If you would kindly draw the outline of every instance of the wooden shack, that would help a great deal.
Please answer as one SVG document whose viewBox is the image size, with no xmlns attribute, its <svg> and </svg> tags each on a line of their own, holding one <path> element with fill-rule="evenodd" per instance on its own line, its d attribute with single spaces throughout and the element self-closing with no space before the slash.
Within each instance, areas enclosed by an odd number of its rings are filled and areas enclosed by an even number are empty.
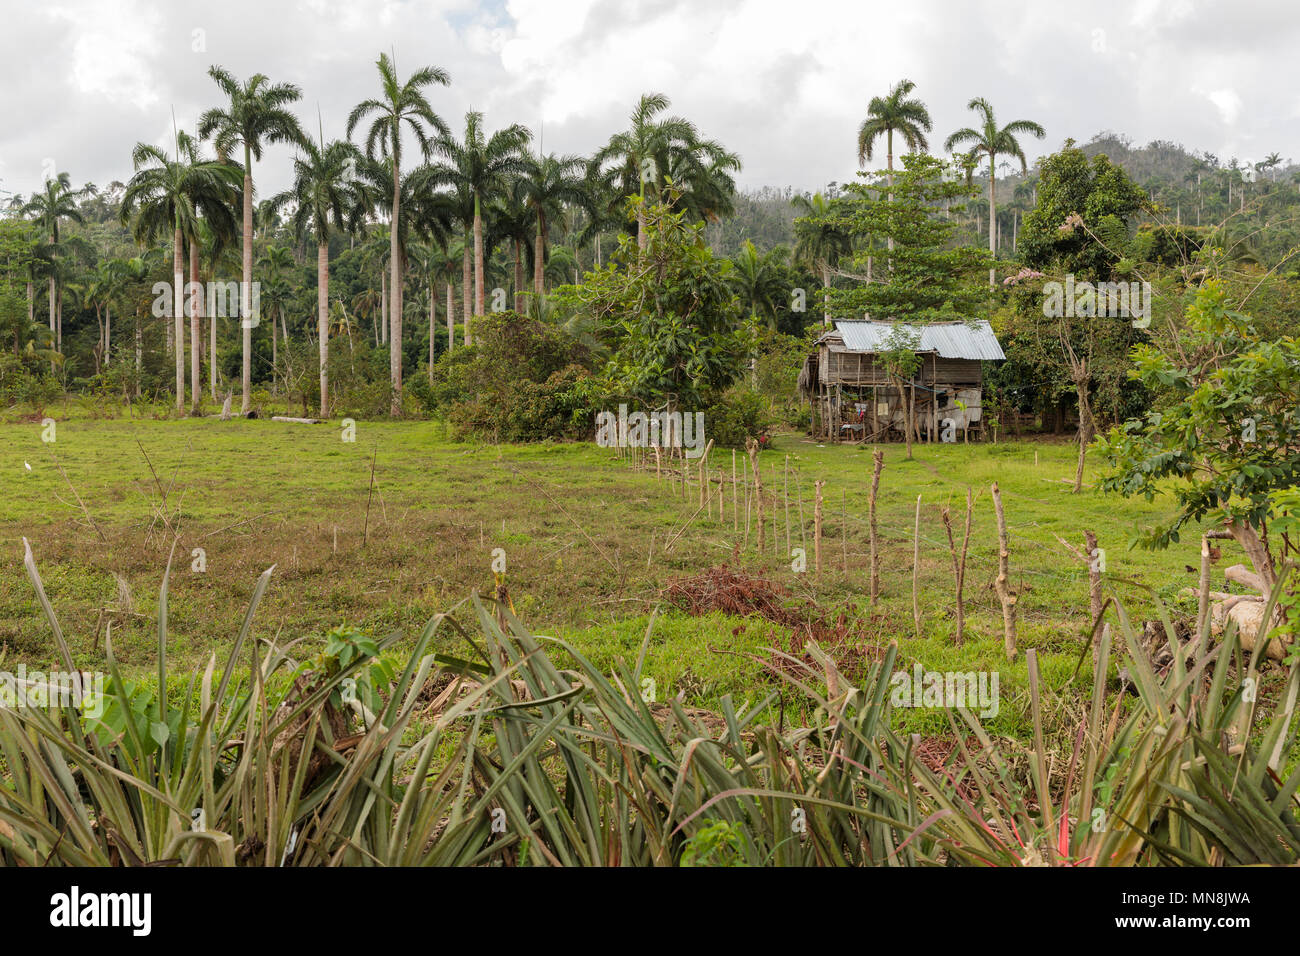
<svg viewBox="0 0 1300 956">
<path fill-rule="evenodd" d="M 813 437 L 835 441 L 904 441 L 907 402 L 914 402 L 915 427 L 914 441 L 962 441 L 981 437 L 983 362 L 1006 360 L 990 325 L 986 320 L 903 325 L 919 343 L 915 350 L 921 361 L 915 375 L 900 388 L 887 374 L 879 356 L 897 323 L 885 321 L 838 321 L 816 341 L 816 351 L 807 357 L 798 381 L 800 397 L 811 404 Z"/>
</svg>

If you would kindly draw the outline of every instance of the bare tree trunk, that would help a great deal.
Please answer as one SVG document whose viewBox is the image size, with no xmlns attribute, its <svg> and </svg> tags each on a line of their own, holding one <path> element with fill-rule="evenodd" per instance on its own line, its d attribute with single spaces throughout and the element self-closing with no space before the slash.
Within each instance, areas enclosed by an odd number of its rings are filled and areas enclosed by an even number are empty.
<svg viewBox="0 0 1300 956">
<path fill-rule="evenodd" d="M 435 359 L 435 333 L 437 325 L 436 314 L 436 284 L 431 276 L 428 289 L 429 329 L 428 380 L 431 385 L 433 381 L 433 370 Z"/>
<path fill-rule="evenodd" d="M 956 646 L 962 646 L 964 642 L 964 583 L 972 521 L 973 500 L 971 492 L 968 487 L 966 498 L 966 510 L 963 543 L 960 553 L 956 550 L 949 510 L 946 506 L 942 511 L 942 518 L 950 547 L 954 573 L 955 589 L 956 633 L 955 640 Z"/>
<path fill-rule="evenodd" d="M 760 470 L 758 463 L 758 442 L 751 438 L 746 440 L 746 448 L 753 473 L 757 528 L 757 550 L 762 553 L 764 545 L 764 524 L 763 493 Z"/>
<path fill-rule="evenodd" d="M 381 309 L 379 337 L 378 344 L 381 346 L 386 345 L 388 341 L 388 321 L 389 309 L 388 292 L 387 271 L 385 270 L 381 275 Z"/>
</svg>

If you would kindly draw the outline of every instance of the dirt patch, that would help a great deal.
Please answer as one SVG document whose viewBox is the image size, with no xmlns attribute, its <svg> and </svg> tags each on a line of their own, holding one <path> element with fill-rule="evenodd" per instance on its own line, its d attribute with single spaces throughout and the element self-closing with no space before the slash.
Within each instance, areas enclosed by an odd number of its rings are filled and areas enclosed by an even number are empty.
<svg viewBox="0 0 1300 956">
<path fill-rule="evenodd" d="M 724 564 L 710 568 L 698 574 L 672 579 L 661 594 L 672 604 L 694 616 L 716 611 L 743 617 L 756 616 L 789 630 L 788 653 L 808 665 L 816 667 L 806 648 L 808 641 L 815 641 L 836 663 L 845 676 L 855 680 L 863 676 L 870 663 L 880 658 L 883 649 L 868 642 L 865 626 L 854 605 L 845 606 L 833 617 L 812 601 L 791 599 L 785 588 L 763 577 L 728 567 Z M 767 662 L 775 679 L 778 671 L 792 672 L 795 668 L 788 660 L 774 656 Z"/>
</svg>

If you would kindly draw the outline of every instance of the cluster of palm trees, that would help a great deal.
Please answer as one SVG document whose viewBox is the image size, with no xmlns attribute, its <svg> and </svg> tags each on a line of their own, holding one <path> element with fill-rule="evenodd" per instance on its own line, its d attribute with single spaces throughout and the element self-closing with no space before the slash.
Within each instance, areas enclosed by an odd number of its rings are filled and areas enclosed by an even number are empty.
<svg viewBox="0 0 1300 956">
<path fill-rule="evenodd" d="M 963 171 L 969 183 L 981 160 L 987 160 L 989 196 L 989 252 L 997 255 L 996 175 L 999 156 L 1019 160 L 1022 173 L 1028 172 L 1028 162 L 1018 138 L 1028 134 L 1040 139 L 1046 135 L 1043 127 L 1034 121 L 1018 119 L 999 127 L 992 104 L 980 96 L 969 100 L 968 108 L 976 113 L 978 121 L 975 125 L 955 130 L 944 142 L 944 150 L 953 154 L 954 166 Z M 886 96 L 873 97 L 858 133 L 858 158 L 860 166 L 865 166 L 873 157 L 876 143 L 883 138 L 886 148 L 886 176 L 888 187 L 893 185 L 895 134 L 913 151 L 929 150 L 927 135 L 932 129 L 932 120 L 926 105 L 912 94 L 916 84 L 904 78 L 892 87 Z M 992 288 L 996 275 L 991 267 L 989 281 Z"/>
<path fill-rule="evenodd" d="M 338 236 L 386 237 L 387 253 L 373 258 L 384 273 L 380 283 L 381 341 L 388 344 L 393 415 L 402 408 L 405 296 L 413 278 L 428 278 L 431 366 L 438 280 L 445 284 L 449 346 L 455 340 L 453 288 L 460 278 L 465 344 L 472 342 L 472 319 L 487 312 L 486 250 L 513 245 L 515 309 L 527 307 L 523 262 L 532 258 L 532 297 L 539 301 L 546 291 L 546 268 L 557 221 L 579 224 L 578 242 L 595 241 L 598 265 L 600 233 L 641 219 L 639 200 L 654 201 L 670 194 L 691 218 L 712 219 L 729 213 L 739 159 L 680 117 L 666 115 L 670 102 L 659 93 L 641 97 L 628 126 L 592 157 L 533 153 L 531 131 L 517 124 L 489 132 L 481 112 L 469 112 L 458 136 L 433 108 L 430 89 L 451 83 L 446 71 L 428 65 L 401 77 L 390 55 L 378 57 L 379 94 L 356 105 L 347 118 L 347 140 L 308 136 L 291 108 L 302 96 L 298 87 L 256 74 L 242 81 L 216 65 L 208 72 L 227 102 L 201 114 L 195 136 L 176 129 L 170 151 L 140 143 L 133 152 L 134 174 L 125 188 L 119 214 L 142 247 L 170 242 L 174 280 L 167 337 L 175 362 L 176 409 L 185 409 L 184 316 L 190 316 L 189 400 L 191 413 L 202 406 L 201 361 L 209 349 L 209 387 L 215 395 L 215 315 L 207 345 L 202 337 L 204 258 L 214 273 L 223 254 L 237 242 L 241 250 L 240 314 L 242 331 L 241 412 L 250 411 L 252 328 L 261 321 L 253 294 L 273 268 L 255 272 L 254 237 L 257 216 L 284 213 L 296 237 L 317 251 L 316 336 L 319 344 L 320 415 L 329 414 L 330 241 Z M 290 187 L 260 206 L 255 203 L 255 164 L 272 143 L 288 143 L 295 151 Z M 62 173 L 25 209 L 58 239 L 58 222 L 79 217 L 69 179 Z M 272 285 L 264 301 L 273 323 L 280 296 Z M 57 314 L 55 278 L 50 278 L 51 315 Z M 100 336 L 106 356 L 111 330 Z"/>
</svg>

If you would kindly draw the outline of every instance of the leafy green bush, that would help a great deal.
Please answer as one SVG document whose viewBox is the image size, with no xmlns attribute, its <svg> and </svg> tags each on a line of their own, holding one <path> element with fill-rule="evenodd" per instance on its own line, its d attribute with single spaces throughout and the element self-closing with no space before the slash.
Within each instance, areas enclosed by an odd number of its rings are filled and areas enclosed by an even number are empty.
<svg viewBox="0 0 1300 956">
<path fill-rule="evenodd" d="M 712 440 L 717 447 L 744 447 L 746 439 L 757 438 L 771 427 L 775 421 L 767 400 L 762 395 L 743 387 L 737 387 L 728 392 L 721 402 L 704 409 L 705 435 L 707 440 Z"/>
</svg>

